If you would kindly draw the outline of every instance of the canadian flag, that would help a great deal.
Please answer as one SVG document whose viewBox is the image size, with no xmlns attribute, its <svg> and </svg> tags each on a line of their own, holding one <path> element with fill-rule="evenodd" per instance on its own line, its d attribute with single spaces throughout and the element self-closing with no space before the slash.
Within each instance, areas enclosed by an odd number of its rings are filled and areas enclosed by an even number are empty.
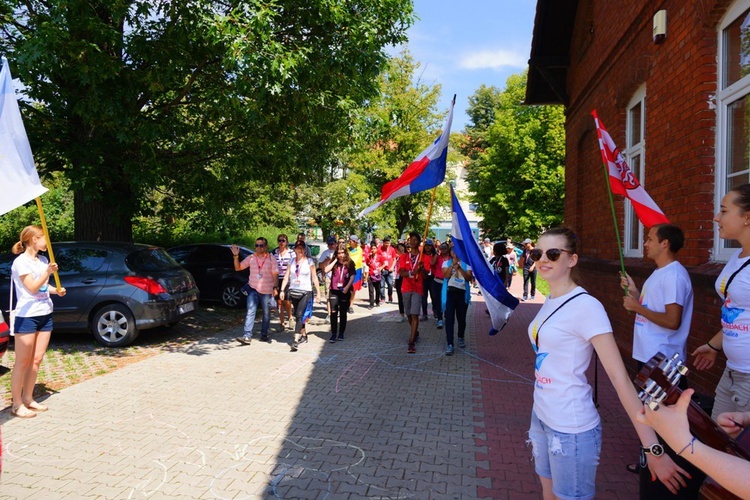
<svg viewBox="0 0 750 500">
<path fill-rule="evenodd" d="M 598 116 L 595 109 L 591 113 L 594 118 L 602 157 L 608 170 L 610 187 L 612 192 L 627 197 L 631 202 L 638 218 L 643 225 L 648 228 L 658 224 L 669 223 L 668 219 L 642 186 L 631 170 Z"/>
</svg>

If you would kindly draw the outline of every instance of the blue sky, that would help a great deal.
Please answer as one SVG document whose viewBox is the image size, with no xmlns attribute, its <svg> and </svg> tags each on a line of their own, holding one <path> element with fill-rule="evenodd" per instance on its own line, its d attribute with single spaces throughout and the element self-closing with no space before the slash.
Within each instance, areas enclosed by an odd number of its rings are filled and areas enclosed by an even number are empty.
<svg viewBox="0 0 750 500">
<path fill-rule="evenodd" d="M 522 71 L 527 67 L 530 51 L 536 5 L 536 0 L 414 0 L 415 12 L 419 18 L 409 31 L 409 49 L 415 60 L 421 63 L 422 81 L 428 84 L 442 84 L 442 95 L 439 105 L 440 111 L 447 111 L 453 94 L 457 94 L 452 131 L 462 131 L 468 122 L 468 117 L 465 113 L 469 98 L 482 84 L 504 88 L 507 77 Z"/>
</svg>

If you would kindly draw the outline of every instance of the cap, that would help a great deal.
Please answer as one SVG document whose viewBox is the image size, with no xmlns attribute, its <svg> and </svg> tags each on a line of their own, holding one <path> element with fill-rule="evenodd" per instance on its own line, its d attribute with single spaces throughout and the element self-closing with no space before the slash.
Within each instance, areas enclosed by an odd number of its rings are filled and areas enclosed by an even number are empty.
<svg viewBox="0 0 750 500">
<path fill-rule="evenodd" d="M 299 240 L 297 241 L 296 241 L 293 247 L 295 249 L 299 247 L 306 248 L 306 244 L 304 241 L 300 240 Z"/>
<path fill-rule="evenodd" d="M 506 248 L 514 248 L 515 246 L 511 243 L 507 243 L 506 246 Z"/>
<path fill-rule="evenodd" d="M 429 238 L 427 238 L 424 242 L 425 246 L 426 245 L 434 246 L 434 242 L 433 239 Z"/>
<path fill-rule="evenodd" d="M 337 243 L 336 237 L 332 236 L 332 235 L 328 237 L 326 241 L 327 244 L 330 245 Z"/>
<path fill-rule="evenodd" d="M 484 242 L 486 243 L 490 243 L 491 242 L 490 238 L 484 238 Z"/>
<path fill-rule="evenodd" d="M 350 235 L 349 239 L 357 243 L 359 242 L 359 237 L 356 235 Z"/>
<path fill-rule="evenodd" d="M 528 244 L 532 243 L 532 240 L 528 238 L 527 238 L 523 240 L 522 244 Z"/>
<path fill-rule="evenodd" d="M 444 242 L 445 243 L 441 243 L 440 246 L 441 249 L 445 249 L 445 250 L 449 249 L 449 245 L 448 244 Z"/>
</svg>

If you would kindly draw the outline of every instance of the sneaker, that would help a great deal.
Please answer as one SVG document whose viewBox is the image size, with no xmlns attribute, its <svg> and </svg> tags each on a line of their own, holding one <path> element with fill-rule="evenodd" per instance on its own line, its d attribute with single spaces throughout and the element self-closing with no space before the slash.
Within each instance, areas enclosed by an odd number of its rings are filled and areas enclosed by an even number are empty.
<svg viewBox="0 0 750 500">
<path fill-rule="evenodd" d="M 428 316 L 427 315 L 423 315 L 420 319 L 420 322 L 424 322 L 428 320 Z"/>
<path fill-rule="evenodd" d="M 416 350 L 415 343 L 411 342 L 408 344 L 408 348 L 407 353 L 411 354 L 416 353 Z"/>
<path fill-rule="evenodd" d="M 240 344 L 245 345 L 250 345 L 251 343 L 251 337 L 247 337 L 243 336 L 244 337 L 237 337 L 236 339 Z"/>
<path fill-rule="evenodd" d="M 291 353 L 292 352 L 296 352 L 298 349 L 298 343 L 296 342 L 290 342 Z"/>
<path fill-rule="evenodd" d="M 297 342 L 298 346 L 300 344 L 306 343 L 308 342 L 308 338 L 307 335 L 303 335 L 305 336 L 300 336 L 300 337 Z"/>
<path fill-rule="evenodd" d="M 459 338 L 458 341 L 458 347 L 463 349 L 464 348 L 466 347 L 465 341 L 463 338 Z"/>
<path fill-rule="evenodd" d="M 524 295 L 521 300 L 524 301 L 525 301 L 529 298 L 528 297 Z"/>
<path fill-rule="evenodd" d="M 372 304 L 368 306 L 368 310 L 372 310 L 373 309 L 373 305 Z"/>
<path fill-rule="evenodd" d="M 266 335 L 261 335 L 260 340 L 263 342 L 270 342 L 270 340 L 268 336 Z"/>
<path fill-rule="evenodd" d="M 344 334 L 342 333 L 340 334 L 339 335 L 337 340 L 339 341 L 343 341 L 344 339 Z"/>
<path fill-rule="evenodd" d="M 454 352 L 454 346 L 450 344 L 446 347 L 445 354 L 447 356 L 452 356 Z"/>
<path fill-rule="evenodd" d="M 354 312 L 353 308 L 351 307 L 349 307 L 348 312 L 349 314 L 353 314 Z"/>
<path fill-rule="evenodd" d="M 406 318 L 405 316 L 401 316 L 399 320 L 400 323 L 406 322 Z"/>
<path fill-rule="evenodd" d="M 336 341 L 336 335 L 334 334 L 330 337 L 329 342 L 331 343 L 335 343 Z"/>
<path fill-rule="evenodd" d="M 530 300 L 534 300 L 535 299 L 535 295 L 531 295 L 530 298 Z"/>
<path fill-rule="evenodd" d="M 437 329 L 442 329 L 443 327 L 443 322 L 442 320 L 438 320 L 436 325 Z"/>
</svg>

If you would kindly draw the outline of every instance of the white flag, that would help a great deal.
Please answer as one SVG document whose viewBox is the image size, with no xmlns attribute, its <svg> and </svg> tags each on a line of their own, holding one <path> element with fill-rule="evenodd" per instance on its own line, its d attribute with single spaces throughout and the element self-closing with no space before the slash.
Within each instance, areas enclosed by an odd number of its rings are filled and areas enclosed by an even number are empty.
<svg viewBox="0 0 750 500">
<path fill-rule="evenodd" d="M 0 216 L 34 199 L 47 191 L 41 184 L 23 123 L 14 89 L 7 59 L 3 56 L 0 74 Z"/>
</svg>

